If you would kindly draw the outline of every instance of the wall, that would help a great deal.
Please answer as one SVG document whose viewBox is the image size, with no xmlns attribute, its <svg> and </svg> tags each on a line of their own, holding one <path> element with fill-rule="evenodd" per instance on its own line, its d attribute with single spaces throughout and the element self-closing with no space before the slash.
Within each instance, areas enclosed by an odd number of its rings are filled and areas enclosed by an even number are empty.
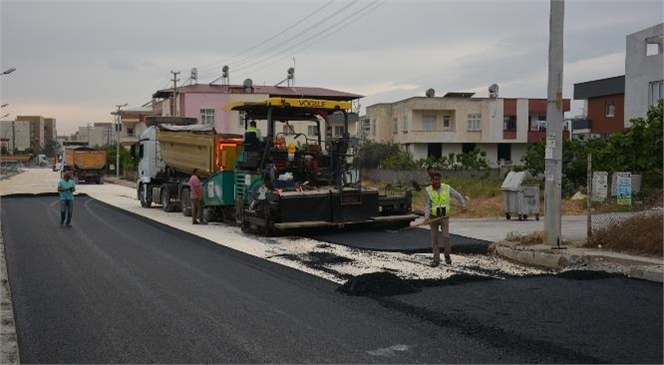
<svg viewBox="0 0 664 365">
<path fill-rule="evenodd" d="M 664 23 L 663 23 L 626 36 L 625 79 L 625 104 L 624 125 L 627 129 L 630 125 L 629 119 L 636 117 L 645 117 L 648 109 L 649 97 L 649 83 L 653 81 L 659 81 L 664 79 L 664 55 L 661 51 L 661 45 L 659 54 L 651 56 L 646 56 L 646 38 L 657 36 L 662 36 L 664 33 Z"/>
<path fill-rule="evenodd" d="M 587 117 L 590 122 L 590 129 L 591 133 L 607 133 L 620 132 L 624 130 L 624 95 L 612 95 L 588 99 L 588 112 Z M 614 117 L 606 117 L 606 103 L 610 101 L 614 103 Z"/>
</svg>

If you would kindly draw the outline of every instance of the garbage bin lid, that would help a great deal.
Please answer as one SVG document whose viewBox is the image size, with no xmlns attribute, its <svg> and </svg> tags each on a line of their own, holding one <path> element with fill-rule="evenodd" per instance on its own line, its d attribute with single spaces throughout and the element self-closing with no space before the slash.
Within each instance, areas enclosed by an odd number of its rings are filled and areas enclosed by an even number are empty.
<svg viewBox="0 0 664 365">
<path fill-rule="evenodd" d="M 516 191 L 520 189 L 524 179 L 528 176 L 528 171 L 522 171 L 518 172 L 510 171 L 507 175 L 503 182 L 501 186 L 501 190 Z"/>
</svg>

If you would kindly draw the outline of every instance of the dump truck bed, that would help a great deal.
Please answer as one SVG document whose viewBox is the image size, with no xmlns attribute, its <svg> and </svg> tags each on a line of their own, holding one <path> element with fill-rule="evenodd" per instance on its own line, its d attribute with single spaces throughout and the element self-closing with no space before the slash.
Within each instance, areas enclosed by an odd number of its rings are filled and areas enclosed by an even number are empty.
<svg viewBox="0 0 664 365">
<path fill-rule="evenodd" d="M 106 163 L 106 151 L 79 150 L 74 151 L 74 163 L 77 168 L 83 170 L 88 170 L 93 169 L 97 170 L 105 168 Z"/>
<path fill-rule="evenodd" d="M 221 170 L 223 165 L 225 170 L 232 170 L 234 160 L 237 152 L 234 148 L 224 148 L 226 141 L 234 141 L 230 144 L 241 142 L 241 136 L 235 135 L 219 135 L 211 128 L 203 129 L 203 126 L 190 126 L 191 130 L 187 130 L 183 127 L 178 129 L 168 129 L 162 126 L 157 131 L 157 139 L 159 143 L 162 159 L 167 166 L 182 174 L 191 174 L 196 167 L 202 176 L 207 177 Z"/>
</svg>

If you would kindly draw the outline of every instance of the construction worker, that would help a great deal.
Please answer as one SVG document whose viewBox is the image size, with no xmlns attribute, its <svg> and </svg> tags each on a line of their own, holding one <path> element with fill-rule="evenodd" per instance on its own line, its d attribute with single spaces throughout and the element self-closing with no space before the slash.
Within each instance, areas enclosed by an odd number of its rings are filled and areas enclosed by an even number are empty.
<svg viewBox="0 0 664 365">
<path fill-rule="evenodd" d="M 261 135 L 261 131 L 256 126 L 256 121 L 252 120 L 249 125 L 245 132 L 245 141 L 247 138 L 247 134 L 253 133 L 258 140 L 261 141 L 262 136 Z"/>
<path fill-rule="evenodd" d="M 450 186 L 446 184 L 441 183 L 441 172 L 432 172 L 432 178 L 431 185 L 426 188 L 425 205 L 425 223 L 429 223 L 431 234 L 431 241 L 433 253 L 432 267 L 436 267 L 440 264 L 439 233 L 439 228 L 442 233 L 442 237 L 445 253 L 445 262 L 449 265 L 452 263 L 451 258 L 451 246 L 449 228 L 449 217 L 451 208 L 450 199 L 451 195 L 458 200 L 464 210 L 466 209 L 466 203 L 462 195 Z"/>
</svg>

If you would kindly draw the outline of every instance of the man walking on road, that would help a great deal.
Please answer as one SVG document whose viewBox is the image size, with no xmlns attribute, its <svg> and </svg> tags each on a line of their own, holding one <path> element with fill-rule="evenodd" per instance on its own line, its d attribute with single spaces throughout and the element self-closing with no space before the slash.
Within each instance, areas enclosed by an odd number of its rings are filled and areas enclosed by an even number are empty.
<svg viewBox="0 0 664 365">
<path fill-rule="evenodd" d="M 75 183 L 71 178 L 71 172 L 65 172 L 62 179 L 58 182 L 58 190 L 60 197 L 61 214 L 60 223 L 61 227 L 71 227 L 71 222 L 73 211 L 73 203 L 75 187 Z"/>
<path fill-rule="evenodd" d="M 203 193 L 202 184 L 199 177 L 199 170 L 195 167 L 189 181 L 190 191 L 190 196 L 192 204 L 192 224 L 208 224 L 203 220 L 203 216 L 202 203 Z"/>
<path fill-rule="evenodd" d="M 441 184 L 441 174 L 438 172 L 432 172 L 432 184 L 426 188 L 425 221 L 430 225 L 432 250 L 433 250 L 433 259 L 431 263 L 431 267 L 436 267 L 440 264 L 439 233 L 439 227 L 442 234 L 442 238 L 445 252 L 445 262 L 449 265 L 452 263 L 451 258 L 451 246 L 449 228 L 449 218 L 451 206 L 450 201 L 450 195 L 458 200 L 462 206 L 462 209 L 466 210 L 466 203 L 462 195 L 460 194 L 450 186 L 446 184 Z"/>
</svg>

